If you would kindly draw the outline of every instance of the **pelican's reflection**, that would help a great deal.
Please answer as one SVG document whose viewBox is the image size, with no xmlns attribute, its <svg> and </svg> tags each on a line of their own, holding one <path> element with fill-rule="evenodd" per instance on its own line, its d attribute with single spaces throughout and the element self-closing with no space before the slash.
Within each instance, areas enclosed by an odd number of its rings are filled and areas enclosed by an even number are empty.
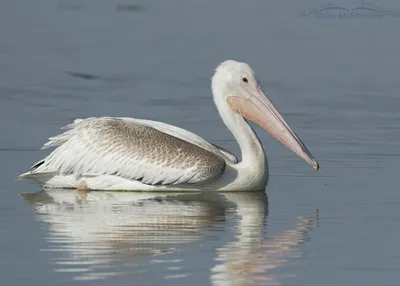
<svg viewBox="0 0 400 286">
<path fill-rule="evenodd" d="M 118 275 L 128 275 L 140 279 L 154 279 L 183 278 L 194 273 L 197 268 L 211 268 L 211 282 L 216 285 L 276 284 L 282 279 L 268 272 L 273 268 L 284 266 L 287 260 L 300 255 L 296 245 L 306 240 L 312 225 L 312 219 L 300 218 L 293 230 L 288 230 L 277 236 L 267 238 L 265 221 L 268 213 L 268 200 L 265 193 L 228 193 L 222 194 L 210 193 L 143 193 L 121 192 L 90 192 L 84 193 L 68 190 L 47 190 L 32 194 L 27 194 L 23 196 L 32 206 L 38 218 L 47 228 L 48 251 L 56 251 L 54 262 L 56 271 L 74 272 L 74 279 L 100 279 Z M 198 255 L 202 257 L 201 261 L 196 259 Z M 220 245 L 215 247 L 216 240 Z"/>
</svg>

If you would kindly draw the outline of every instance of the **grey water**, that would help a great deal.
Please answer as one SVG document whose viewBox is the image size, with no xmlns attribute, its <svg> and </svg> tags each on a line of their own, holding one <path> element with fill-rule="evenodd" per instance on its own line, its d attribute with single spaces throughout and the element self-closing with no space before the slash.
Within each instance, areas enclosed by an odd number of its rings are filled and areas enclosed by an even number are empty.
<svg viewBox="0 0 400 286">
<path fill-rule="evenodd" d="M 325 3 L 321 1 L 152 1 L 2 0 L 0 4 L 0 285 L 326 285 L 400 285 L 400 197 L 398 176 L 400 167 L 400 72 L 400 18 L 392 15 L 372 18 L 364 11 L 363 17 L 339 15 L 337 10 L 304 16 L 299 11 L 313 11 Z M 46 190 L 31 182 L 16 182 L 16 177 L 49 152 L 40 149 L 49 137 L 57 134 L 74 119 L 95 116 L 125 116 L 163 121 L 189 130 L 238 154 L 239 148 L 217 114 L 210 91 L 210 79 L 216 66 L 225 59 L 247 61 L 258 74 L 265 91 L 320 164 L 320 171 L 316 172 L 259 127 L 254 127 L 268 154 L 270 179 L 266 192 L 236 193 L 159 194 Z M 373 4 L 395 11 L 400 11 L 400 4 L 396 1 L 376 0 Z M 351 9 L 361 4 L 357 1 L 335 1 L 337 5 Z"/>
</svg>

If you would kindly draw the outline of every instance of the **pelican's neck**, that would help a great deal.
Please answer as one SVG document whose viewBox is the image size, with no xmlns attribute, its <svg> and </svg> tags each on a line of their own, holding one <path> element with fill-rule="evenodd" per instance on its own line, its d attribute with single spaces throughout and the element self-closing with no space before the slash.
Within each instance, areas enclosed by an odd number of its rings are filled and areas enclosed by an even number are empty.
<svg viewBox="0 0 400 286">
<path fill-rule="evenodd" d="M 213 88 L 214 98 L 216 106 L 223 121 L 227 127 L 232 133 L 239 145 L 241 150 L 242 159 L 241 163 L 242 163 L 246 166 L 260 168 L 264 168 L 266 164 L 266 158 L 264 150 L 257 136 L 254 131 L 251 127 L 242 116 L 232 111 L 232 110 L 225 101 L 224 98 L 218 89 Z"/>
</svg>

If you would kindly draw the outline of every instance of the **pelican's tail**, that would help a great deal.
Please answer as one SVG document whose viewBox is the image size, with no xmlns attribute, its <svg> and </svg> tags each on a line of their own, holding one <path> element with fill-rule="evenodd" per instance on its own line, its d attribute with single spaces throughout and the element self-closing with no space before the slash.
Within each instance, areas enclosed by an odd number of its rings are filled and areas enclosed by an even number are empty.
<svg viewBox="0 0 400 286">
<path fill-rule="evenodd" d="M 43 184 L 45 183 L 55 176 L 55 172 L 41 172 L 29 171 L 18 176 L 17 180 L 24 180 L 26 179 L 35 181 Z"/>
</svg>

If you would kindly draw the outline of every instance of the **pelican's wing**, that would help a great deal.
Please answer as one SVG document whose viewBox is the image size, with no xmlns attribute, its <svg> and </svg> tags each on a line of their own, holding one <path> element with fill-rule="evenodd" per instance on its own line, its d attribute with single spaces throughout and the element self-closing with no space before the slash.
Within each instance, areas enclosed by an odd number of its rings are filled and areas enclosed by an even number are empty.
<svg viewBox="0 0 400 286">
<path fill-rule="evenodd" d="M 236 155 L 230 151 L 222 147 L 215 144 L 211 144 L 215 147 L 225 156 L 229 159 L 232 163 L 237 164 L 239 160 L 238 159 Z"/>
<path fill-rule="evenodd" d="M 138 120 L 106 117 L 77 120 L 66 128 L 70 130 L 51 138 L 49 142 L 45 144 L 44 148 L 56 146 L 57 148 L 48 156 L 33 167 L 31 173 L 48 173 L 72 174 L 78 177 L 85 175 L 117 175 L 128 179 L 139 180 L 146 184 L 165 184 L 200 183 L 218 178 L 224 172 L 226 165 L 224 157 L 193 143 L 159 130 Z"/>
<path fill-rule="evenodd" d="M 181 139 L 188 142 L 196 145 L 220 156 L 230 163 L 234 164 L 238 163 L 238 158 L 231 152 L 217 145 L 208 142 L 199 136 L 191 132 L 181 128 L 168 124 L 161 122 L 149 120 L 142 119 L 126 118 L 119 118 L 121 119 L 140 124 L 148 126 L 156 129 L 160 131 Z"/>
</svg>

